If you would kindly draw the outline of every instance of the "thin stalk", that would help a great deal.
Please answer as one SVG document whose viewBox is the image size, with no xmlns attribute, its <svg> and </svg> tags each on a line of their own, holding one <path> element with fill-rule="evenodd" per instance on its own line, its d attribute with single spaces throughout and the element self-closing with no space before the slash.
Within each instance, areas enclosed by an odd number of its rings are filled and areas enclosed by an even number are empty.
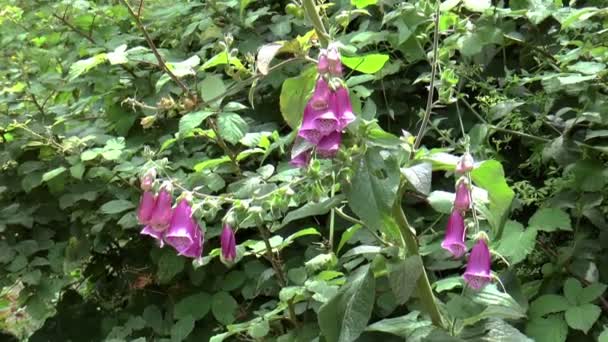
<svg viewBox="0 0 608 342">
<path fill-rule="evenodd" d="M 318 13 L 315 5 L 314 0 L 303 0 L 302 4 L 306 13 L 312 24 L 323 47 L 327 46 L 329 42 L 329 36 Z"/>
<path fill-rule="evenodd" d="M 330 219 L 329 246 L 329 251 L 333 251 L 334 234 L 335 224 L 335 208 L 332 208 L 330 212 Z M 336 173 L 332 172 L 332 181 L 331 194 L 331 198 L 333 198 L 335 194 L 335 174 Z"/>
</svg>

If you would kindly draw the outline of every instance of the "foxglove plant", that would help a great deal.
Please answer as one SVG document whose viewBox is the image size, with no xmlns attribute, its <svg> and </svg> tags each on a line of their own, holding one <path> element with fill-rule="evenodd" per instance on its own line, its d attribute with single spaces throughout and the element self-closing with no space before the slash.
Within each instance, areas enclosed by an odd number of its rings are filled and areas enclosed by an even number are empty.
<svg viewBox="0 0 608 342">
<path fill-rule="evenodd" d="M 236 257 L 236 243 L 235 236 L 234 232 L 232 228 L 229 224 L 224 224 L 220 239 L 221 245 L 221 253 L 223 258 L 228 261 L 233 261 Z"/>
<path fill-rule="evenodd" d="M 137 211 L 137 215 L 139 223 L 146 226 L 150 224 L 151 218 L 156 206 L 156 198 L 154 194 L 149 191 L 145 191 L 142 195 L 139 206 Z"/>
<path fill-rule="evenodd" d="M 172 204 L 171 187 L 170 183 L 165 183 L 156 198 L 156 202 L 154 210 L 150 218 L 149 223 L 152 229 L 161 232 L 167 229 L 171 220 L 172 216 Z"/>
<path fill-rule="evenodd" d="M 469 210 L 471 203 L 471 194 L 470 189 L 467 183 L 466 179 L 462 178 L 459 181 L 456 187 L 456 193 L 454 203 L 453 205 L 455 210 L 459 211 L 464 213 Z"/>
<path fill-rule="evenodd" d="M 464 242 L 465 236 L 465 229 L 464 220 L 462 216 L 458 210 L 453 210 L 448 221 L 446 229 L 446 234 L 444 239 L 441 244 L 441 247 L 445 249 L 451 253 L 455 258 L 459 258 L 463 256 L 466 252 L 466 246 Z"/>
<path fill-rule="evenodd" d="M 173 247 L 177 250 L 178 254 L 194 258 L 199 257 L 202 251 L 202 235 L 197 223 L 194 220 L 192 216 L 192 210 L 187 199 L 184 198 L 179 202 L 174 211 L 169 227 L 165 233 L 164 238 L 167 244 Z"/>
<path fill-rule="evenodd" d="M 489 250 L 487 244 L 486 239 L 482 237 L 477 240 L 470 253 L 465 273 L 464 273 L 463 277 L 468 285 L 472 288 L 477 290 L 482 288 L 491 281 L 491 259 Z"/>
<path fill-rule="evenodd" d="M 156 170 L 155 168 L 151 168 L 146 171 L 146 172 L 140 179 L 140 188 L 144 191 L 149 191 L 152 189 L 154 181 L 156 180 Z"/>
</svg>

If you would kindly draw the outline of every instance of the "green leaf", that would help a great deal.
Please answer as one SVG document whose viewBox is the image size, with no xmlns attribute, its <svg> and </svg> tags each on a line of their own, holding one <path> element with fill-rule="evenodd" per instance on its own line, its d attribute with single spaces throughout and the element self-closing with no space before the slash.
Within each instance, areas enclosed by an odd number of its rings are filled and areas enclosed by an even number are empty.
<svg viewBox="0 0 608 342">
<path fill-rule="evenodd" d="M 106 61 L 107 57 L 106 53 L 102 53 L 86 59 L 80 60 L 71 65 L 69 71 L 68 78 L 70 82 L 77 78 L 81 75 L 87 72 L 98 65 Z"/>
<path fill-rule="evenodd" d="M 163 322 L 162 318 L 162 314 L 158 307 L 154 305 L 148 305 L 144 310 L 142 316 L 146 322 L 148 327 L 151 327 L 154 331 L 158 333 L 162 331 L 162 326 Z"/>
<path fill-rule="evenodd" d="M 525 317 L 526 309 L 525 309 L 507 293 L 498 290 L 495 284 L 488 284 L 480 291 L 467 293 L 473 302 L 486 306 L 486 308 L 479 314 L 465 320 L 464 325 L 470 325 L 476 323 L 484 319 L 492 318 L 511 319 L 517 319 Z"/>
<path fill-rule="evenodd" d="M 593 75 L 598 73 L 602 71 L 607 67 L 604 63 L 594 62 L 581 61 L 579 62 L 578 62 L 573 65 L 568 66 L 568 70 L 576 72 L 578 72 L 589 75 Z"/>
<path fill-rule="evenodd" d="M 201 71 L 203 71 L 216 66 L 229 64 L 235 67 L 239 70 L 243 70 L 244 66 L 238 58 L 232 57 L 225 51 L 223 51 L 214 56 L 205 62 L 200 68 Z"/>
<path fill-rule="evenodd" d="M 578 304 L 578 298 L 583 291 L 583 289 L 581 283 L 577 279 L 570 277 L 565 281 L 564 286 L 564 294 L 565 296 L 572 305 L 574 305 Z"/>
<path fill-rule="evenodd" d="M 384 231 L 388 233 L 392 236 L 396 236 L 400 234 L 393 232 L 396 228 L 396 224 L 392 216 L 392 210 L 400 180 L 400 174 L 397 162 L 393 156 L 380 153 L 380 150 L 376 148 L 369 148 L 364 155 L 353 160 L 353 176 L 350 184 L 345 184 L 345 191 L 350 207 L 370 228 Z"/>
<path fill-rule="evenodd" d="M 389 56 L 385 54 L 379 54 L 371 54 L 353 57 L 343 56 L 341 58 L 343 64 L 354 70 L 367 74 L 372 74 L 377 72 L 381 70 L 385 64 L 389 60 Z"/>
<path fill-rule="evenodd" d="M 211 296 L 205 292 L 201 292 L 184 298 L 179 301 L 175 306 L 174 311 L 174 317 L 177 319 L 181 319 L 190 316 L 194 318 L 194 320 L 200 320 L 206 316 L 210 309 Z"/>
<path fill-rule="evenodd" d="M 597 283 L 593 283 L 583 289 L 579 294 L 577 299 L 577 303 L 582 304 L 590 303 L 601 296 L 605 292 L 607 287 L 605 284 Z"/>
<path fill-rule="evenodd" d="M 424 267 L 420 256 L 416 255 L 413 255 L 404 260 L 399 260 L 387 263 L 389 283 L 394 295 L 397 300 L 397 304 L 402 305 L 410 298 L 416 288 L 418 279 L 422 273 Z"/>
<path fill-rule="evenodd" d="M 80 163 L 79 163 L 71 167 L 70 168 L 70 173 L 72 177 L 76 179 L 81 180 L 85 170 L 85 168 L 84 164 Z"/>
<path fill-rule="evenodd" d="M 196 73 L 195 69 L 200 63 L 200 59 L 196 54 L 185 60 L 180 62 L 176 62 L 166 63 L 167 67 L 171 70 L 174 75 L 179 78 L 189 75 L 195 75 Z"/>
<path fill-rule="evenodd" d="M 266 319 L 262 319 L 262 320 L 256 323 L 251 325 L 248 329 L 248 334 L 252 337 L 256 339 L 260 339 L 264 337 L 269 333 L 270 329 L 268 321 Z"/>
<path fill-rule="evenodd" d="M 222 138 L 229 142 L 233 144 L 237 144 L 241 138 L 243 138 L 248 131 L 249 127 L 246 121 L 238 114 L 231 112 L 223 113 L 219 115 L 217 120 L 219 133 Z"/>
<path fill-rule="evenodd" d="M 173 342 L 182 341 L 191 333 L 194 328 L 195 322 L 194 318 L 191 316 L 187 316 L 180 319 L 175 323 L 171 329 L 171 341 Z"/>
<path fill-rule="evenodd" d="M 201 96 L 204 102 L 213 102 L 212 105 L 217 102 L 221 102 L 221 97 L 225 92 L 227 90 L 221 77 L 216 75 L 209 75 L 200 83 L 199 87 L 201 92 Z"/>
<path fill-rule="evenodd" d="M 583 304 L 575 307 L 571 307 L 566 311 L 565 315 L 566 321 L 571 328 L 583 331 L 586 334 L 591 328 L 597 320 L 601 314 L 601 310 L 598 306 L 591 304 Z"/>
<path fill-rule="evenodd" d="M 505 225 L 503 235 L 498 243 L 497 252 L 508 259 L 512 265 L 519 263 L 525 259 L 529 253 L 533 252 L 536 242 L 537 230 L 533 227 L 524 230 L 522 225 L 515 221 L 508 221 Z"/>
<path fill-rule="evenodd" d="M 598 342 L 608 342 L 608 327 L 605 327 L 603 331 L 599 336 L 598 338 Z"/>
<path fill-rule="evenodd" d="M 487 9 L 491 8 L 492 4 L 490 0 L 463 0 L 464 7 L 473 12 L 482 12 L 486 10 Z"/>
<path fill-rule="evenodd" d="M 414 336 L 425 336 L 435 329 L 431 321 L 419 318 L 420 314 L 418 311 L 413 311 L 404 316 L 386 319 L 374 323 L 367 327 L 365 331 L 372 331 L 381 332 L 403 337 L 408 340 Z"/>
<path fill-rule="evenodd" d="M 487 219 L 498 233 L 496 238 L 500 238 L 501 233 L 509 213 L 514 196 L 513 190 L 507 185 L 502 165 L 498 161 L 492 160 L 487 160 L 471 172 L 471 176 L 474 183 L 488 192 L 490 200 L 489 208 L 493 217 Z"/>
<path fill-rule="evenodd" d="M 160 283 L 163 284 L 169 283 L 175 275 L 179 274 L 183 269 L 185 265 L 185 261 L 183 257 L 177 255 L 174 250 L 168 249 L 164 249 L 162 254 L 158 262 L 157 276 Z"/>
<path fill-rule="evenodd" d="M 455 277 L 451 277 L 438 280 L 434 283 L 433 282 L 433 286 L 438 293 L 451 290 L 455 288 L 462 287 L 463 287 L 464 281 L 462 277 L 460 276 L 453 276 Z"/>
<path fill-rule="evenodd" d="M 344 195 L 338 195 L 318 203 L 308 203 L 299 208 L 288 213 L 283 220 L 281 225 L 284 226 L 289 223 L 296 220 L 307 217 L 312 216 L 323 215 L 329 212 L 333 208 L 339 204 L 344 200 Z"/>
<path fill-rule="evenodd" d="M 197 172 L 200 172 L 207 169 L 212 168 L 231 161 L 230 157 L 226 156 L 223 157 L 214 159 L 209 159 L 202 162 L 196 164 L 193 169 Z"/>
<path fill-rule="evenodd" d="M 361 9 L 371 5 L 376 5 L 378 1 L 379 0 L 351 0 L 351 5 L 355 6 L 357 9 Z"/>
<path fill-rule="evenodd" d="M 531 317 L 540 317 L 544 316 L 548 314 L 562 312 L 567 310 L 570 306 L 568 301 L 565 297 L 558 295 L 552 294 L 549 294 L 541 296 L 531 303 L 529 312 Z"/>
<path fill-rule="evenodd" d="M 455 201 L 455 194 L 450 192 L 442 191 L 432 191 L 427 198 L 427 200 L 433 209 L 438 212 L 445 214 L 450 214 L 452 210 L 454 199 Z"/>
<path fill-rule="evenodd" d="M 101 206 L 100 211 L 106 214 L 115 214 L 123 212 L 127 210 L 129 210 L 135 207 L 135 206 L 132 201 L 122 200 L 114 200 L 108 202 Z"/>
<path fill-rule="evenodd" d="M 401 169 L 402 173 L 408 181 L 411 186 L 417 191 L 422 194 L 427 195 L 429 194 L 431 189 L 432 173 L 432 163 L 421 163 L 410 167 Z"/>
<path fill-rule="evenodd" d="M 369 266 L 362 266 L 355 271 L 344 286 L 340 289 L 339 293 L 321 307 L 318 314 L 318 321 L 322 334 L 328 341 L 347 342 L 355 341 L 364 330 L 368 323 L 374 305 L 375 289 L 375 278 Z"/>
<path fill-rule="evenodd" d="M 530 336 L 537 342 L 565 342 L 568 334 L 568 325 L 560 315 L 552 315 L 547 318 L 536 317 L 531 319 L 526 326 L 526 335 Z"/>
<path fill-rule="evenodd" d="M 196 111 L 198 112 L 189 113 L 185 115 L 180 119 L 179 124 L 179 133 L 183 136 L 189 133 L 200 125 L 205 119 L 214 114 L 214 112 L 206 111 Z"/>
<path fill-rule="evenodd" d="M 562 210 L 557 208 L 541 208 L 530 218 L 529 222 L 529 226 L 542 231 L 551 232 L 558 230 L 562 230 L 571 231 L 572 229 L 571 224 L 571 220 L 568 214 Z"/>
<path fill-rule="evenodd" d="M 317 73 L 316 68 L 312 67 L 303 71 L 300 76 L 289 78 L 284 81 L 282 85 L 280 97 L 280 109 L 283 117 L 287 124 L 293 129 L 297 129 L 301 121 L 306 103 L 315 85 L 318 74 Z"/>
<path fill-rule="evenodd" d="M 227 325 L 233 323 L 235 319 L 235 315 L 238 304 L 234 298 L 230 294 L 226 292 L 218 292 L 213 295 L 211 307 L 212 312 L 216 320 L 222 324 Z"/>
<path fill-rule="evenodd" d="M 47 182 L 50 180 L 63 173 L 67 170 L 65 167 L 61 166 L 61 167 L 56 168 L 43 174 L 42 179 L 43 182 Z"/>
<path fill-rule="evenodd" d="M 362 228 L 362 226 L 358 224 L 355 225 L 349 228 L 342 234 L 338 247 L 336 254 L 339 254 L 341 250 L 344 246 L 352 237 L 358 230 Z"/>
</svg>

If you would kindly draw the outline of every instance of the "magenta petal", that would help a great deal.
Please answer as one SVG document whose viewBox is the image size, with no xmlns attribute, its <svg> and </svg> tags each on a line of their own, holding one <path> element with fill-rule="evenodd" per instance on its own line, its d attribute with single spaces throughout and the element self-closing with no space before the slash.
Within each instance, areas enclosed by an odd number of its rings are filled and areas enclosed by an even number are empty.
<svg viewBox="0 0 608 342">
<path fill-rule="evenodd" d="M 196 225 L 191 216 L 191 208 L 187 200 L 182 199 L 176 207 L 169 227 L 165 235 L 165 241 L 174 248 L 181 254 L 189 248 L 194 241 Z"/>
<path fill-rule="evenodd" d="M 455 199 L 454 204 L 454 209 L 463 213 L 470 209 L 471 202 L 470 189 L 465 181 L 460 181 L 457 186 Z"/>
<path fill-rule="evenodd" d="M 321 48 L 321 52 L 319 54 L 319 58 L 317 68 L 319 74 L 323 74 L 328 72 L 329 70 L 329 63 L 327 55 L 327 50 Z"/>
<path fill-rule="evenodd" d="M 195 224 L 194 230 L 195 228 L 195 233 L 192 244 L 185 250 L 179 254 L 187 257 L 194 258 L 199 258 L 202 254 L 202 247 L 203 241 L 202 232 L 198 224 Z"/>
<path fill-rule="evenodd" d="M 137 212 L 137 215 L 139 223 L 145 225 L 150 224 L 150 220 L 154 211 L 156 204 L 156 198 L 152 192 L 146 191 L 142 194 Z"/>
<path fill-rule="evenodd" d="M 334 45 L 328 47 L 327 53 L 327 57 L 329 66 L 329 72 L 333 75 L 338 77 L 342 76 L 342 66 L 340 53 L 338 48 Z"/>
<path fill-rule="evenodd" d="M 152 228 L 152 227 L 148 225 L 144 227 L 140 233 L 141 234 L 150 236 L 158 241 L 160 247 L 162 248 L 164 245 L 163 237 L 163 233 L 162 231 L 158 231 Z"/>
<path fill-rule="evenodd" d="M 460 258 L 465 254 L 466 250 L 466 246 L 464 242 L 465 233 L 464 220 L 460 213 L 458 211 L 454 210 L 450 216 L 446 229 L 446 234 L 441 244 L 441 247 L 447 250 L 456 258 Z"/>
<path fill-rule="evenodd" d="M 323 112 L 318 114 L 315 118 L 313 122 L 315 129 L 319 131 L 322 136 L 324 136 L 334 131 L 339 130 L 340 126 L 339 120 L 335 113 L 333 109 L 328 109 Z"/>
<path fill-rule="evenodd" d="M 308 141 L 313 144 L 317 144 L 322 137 L 323 136 L 315 124 L 315 120 L 319 113 L 311 106 L 309 101 L 305 108 L 303 117 L 302 124 L 298 133 L 298 136 Z"/>
<path fill-rule="evenodd" d="M 341 87 L 336 90 L 335 96 L 336 110 L 336 114 L 339 120 L 339 129 L 343 130 L 352 122 L 356 119 L 356 117 L 353 112 L 349 93 L 347 89 L 343 87 Z"/>
<path fill-rule="evenodd" d="M 227 224 L 224 224 L 220 239 L 221 245 L 221 249 L 222 255 L 225 260 L 231 261 L 236 258 L 236 244 L 235 235 L 233 230 L 231 226 Z"/>
<path fill-rule="evenodd" d="M 456 165 L 455 172 L 461 174 L 471 171 L 474 167 L 474 160 L 471 154 L 467 152 L 459 159 L 459 160 Z"/>
<path fill-rule="evenodd" d="M 341 132 L 332 132 L 332 133 L 322 138 L 319 142 L 317 146 L 317 151 L 321 156 L 326 157 L 333 157 L 338 150 L 341 142 Z"/>
<path fill-rule="evenodd" d="M 327 82 L 323 77 L 319 77 L 316 83 L 314 91 L 312 97 L 309 101 L 310 106 L 315 110 L 319 110 L 326 109 L 329 105 L 330 98 L 331 92 L 329 86 Z"/>
<path fill-rule="evenodd" d="M 466 270 L 463 276 L 469 286 L 474 289 L 480 289 L 492 280 L 491 273 L 491 259 L 489 250 L 486 241 L 483 239 L 479 239 L 473 247 L 470 254 Z"/>
<path fill-rule="evenodd" d="M 293 166 L 299 168 L 308 166 L 309 163 L 311 158 L 312 152 L 312 150 L 308 150 L 298 154 L 290 160 L 289 164 Z"/>
<path fill-rule="evenodd" d="M 172 215 L 171 201 L 172 202 L 171 194 L 165 189 L 161 190 L 156 199 L 156 205 L 154 210 L 150 218 L 149 223 L 155 230 L 162 231 L 168 228 Z"/>
</svg>

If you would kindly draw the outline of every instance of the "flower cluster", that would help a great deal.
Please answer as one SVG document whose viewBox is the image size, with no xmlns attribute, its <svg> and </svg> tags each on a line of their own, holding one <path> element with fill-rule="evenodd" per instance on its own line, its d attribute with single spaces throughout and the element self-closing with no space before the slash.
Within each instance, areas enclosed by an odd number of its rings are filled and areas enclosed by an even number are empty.
<svg viewBox="0 0 608 342">
<path fill-rule="evenodd" d="M 342 133 L 347 126 L 356 119 L 352 109 L 349 93 L 342 82 L 342 67 L 338 47 L 333 43 L 326 49 L 322 49 L 319 56 L 318 69 L 319 77 L 316 82 L 314 91 L 304 110 L 302 123 L 292 152 L 291 164 L 298 167 L 307 166 L 314 150 L 322 157 L 333 157 L 341 144 Z"/>
<path fill-rule="evenodd" d="M 155 173 L 153 170 L 146 173 L 141 180 L 141 187 L 144 192 L 141 198 L 137 213 L 138 220 L 144 227 L 140 234 L 151 236 L 159 242 L 160 247 L 163 247 L 165 243 L 173 247 L 181 255 L 192 258 L 196 258 L 200 257 L 202 253 L 203 233 L 195 219 L 192 216 L 192 210 L 189 199 L 184 196 L 173 209 L 172 206 L 171 184 L 167 181 L 160 187 L 159 191 L 156 195 L 152 190 L 155 177 Z"/>
<path fill-rule="evenodd" d="M 441 244 L 442 247 L 448 251 L 456 258 L 460 258 L 466 253 L 467 249 L 465 242 L 466 232 L 464 218 L 472 203 L 471 188 L 466 176 L 474 167 L 474 162 L 472 157 L 469 153 L 465 153 L 460 159 L 456 166 L 456 173 L 462 175 L 456 185 L 456 193 L 452 211 L 447 224 L 445 237 Z M 479 233 L 475 244 L 471 250 L 468 261 L 466 270 L 463 276 L 468 285 L 474 289 L 479 289 L 491 281 L 491 259 L 489 250 L 487 244 L 487 236 Z"/>
</svg>

